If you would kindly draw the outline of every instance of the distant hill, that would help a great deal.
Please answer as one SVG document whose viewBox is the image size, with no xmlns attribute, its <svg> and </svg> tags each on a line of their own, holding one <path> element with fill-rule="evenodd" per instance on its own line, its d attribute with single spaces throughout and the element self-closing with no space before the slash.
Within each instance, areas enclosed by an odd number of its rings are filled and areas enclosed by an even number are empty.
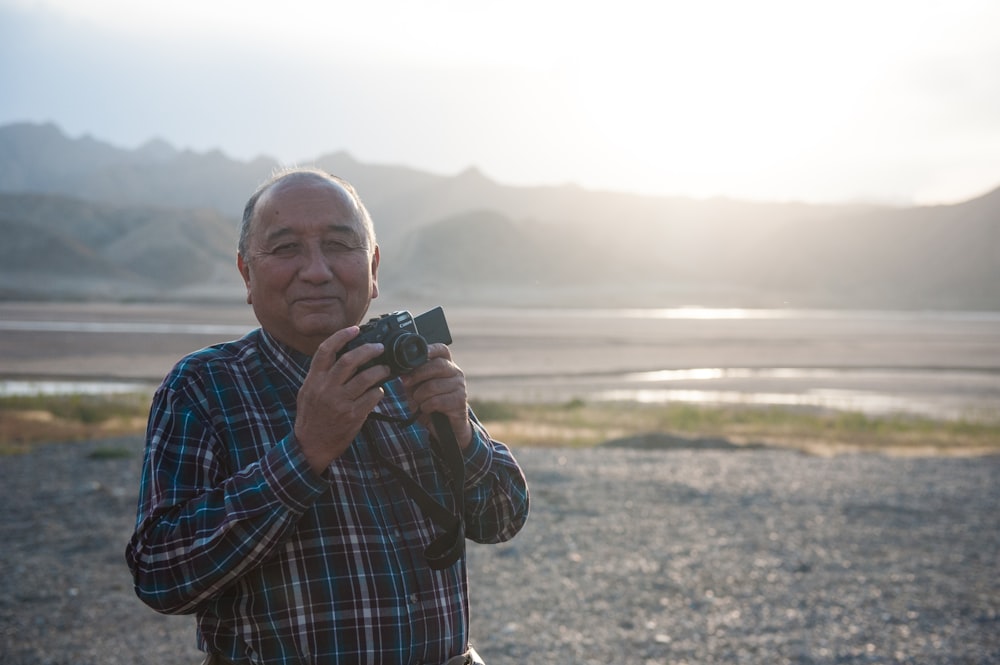
<svg viewBox="0 0 1000 665">
<path fill-rule="evenodd" d="M 545 305 L 799 307 L 1000 309 L 1000 189 L 959 205 L 919 207 L 766 203 L 640 196 L 563 187 L 508 187 L 490 180 L 473 168 L 452 177 L 397 166 L 364 164 L 342 152 L 319 156 L 313 163 L 354 182 L 373 214 L 383 255 L 381 282 L 384 292 L 430 301 Z M 97 298 L 242 299 L 242 286 L 233 264 L 238 220 L 248 194 L 279 165 L 275 160 L 238 161 L 217 152 L 180 151 L 157 139 L 135 150 L 124 150 L 92 138 L 71 139 L 53 125 L 16 124 L 0 127 L 0 229 L 6 238 L 0 252 L 0 298 Z"/>
<path fill-rule="evenodd" d="M 201 299 L 239 291 L 241 281 L 235 269 L 236 222 L 213 211 L 104 204 L 53 194 L 0 194 L 0 228 L 5 241 L 0 249 L 0 299 L 117 299 L 160 298 L 172 294 Z"/>
</svg>

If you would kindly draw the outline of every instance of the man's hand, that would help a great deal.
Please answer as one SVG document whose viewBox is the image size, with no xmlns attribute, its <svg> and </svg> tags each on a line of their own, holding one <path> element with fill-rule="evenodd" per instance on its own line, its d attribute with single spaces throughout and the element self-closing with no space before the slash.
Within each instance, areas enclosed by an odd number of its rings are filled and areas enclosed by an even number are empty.
<svg viewBox="0 0 1000 665">
<path fill-rule="evenodd" d="M 337 355 L 346 343 L 358 335 L 359 327 L 353 326 L 337 332 L 323 342 L 313 357 L 309 371 L 297 396 L 297 412 L 294 431 L 302 451 L 315 471 L 321 473 L 347 450 L 368 416 L 383 397 L 382 383 L 389 375 L 389 368 L 381 364 L 358 373 L 359 367 L 380 355 L 383 350 L 382 344 L 365 344 L 346 353 L 338 359 Z"/>
<path fill-rule="evenodd" d="M 447 416 L 459 445 L 463 449 L 468 448 L 472 438 L 472 428 L 469 419 L 469 409 L 465 376 L 460 367 L 453 362 L 449 348 L 443 344 L 433 344 L 428 346 L 428 362 L 401 377 L 407 398 L 411 407 L 420 412 L 420 422 L 437 436 L 430 419 L 430 414 L 436 412 Z"/>
</svg>

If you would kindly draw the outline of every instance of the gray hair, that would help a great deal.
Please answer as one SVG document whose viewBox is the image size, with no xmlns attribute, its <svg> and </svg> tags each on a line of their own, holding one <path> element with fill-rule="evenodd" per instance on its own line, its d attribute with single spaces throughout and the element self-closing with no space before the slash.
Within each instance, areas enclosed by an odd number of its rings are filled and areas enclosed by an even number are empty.
<svg viewBox="0 0 1000 665">
<path fill-rule="evenodd" d="M 374 227 L 370 214 L 354 187 L 348 181 L 317 168 L 309 167 L 292 167 L 277 170 L 255 190 L 248 200 L 244 208 L 238 243 L 238 253 L 246 260 L 252 224 L 258 202 L 263 195 L 276 185 L 289 179 L 312 179 L 332 183 L 341 187 L 348 193 L 356 205 L 360 215 L 360 221 L 367 232 L 369 243 L 369 251 L 374 250 L 376 243 Z"/>
</svg>

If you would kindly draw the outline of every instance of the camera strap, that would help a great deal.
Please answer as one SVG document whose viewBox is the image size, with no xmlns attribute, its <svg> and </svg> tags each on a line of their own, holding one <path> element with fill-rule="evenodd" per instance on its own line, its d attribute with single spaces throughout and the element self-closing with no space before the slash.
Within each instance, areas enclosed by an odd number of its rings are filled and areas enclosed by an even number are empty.
<svg viewBox="0 0 1000 665">
<path fill-rule="evenodd" d="M 385 458 L 375 445 L 371 449 L 374 456 L 400 483 L 409 496 L 432 522 L 444 530 L 423 552 L 430 568 L 440 570 L 448 568 L 462 557 L 465 551 L 464 501 L 464 485 L 465 473 L 462 452 L 447 417 L 439 413 L 432 413 L 431 417 L 437 437 L 431 435 L 430 442 L 435 454 L 447 465 L 446 479 L 452 491 L 454 507 L 454 513 L 438 502 L 412 477 L 397 465 Z M 372 417 L 385 421 L 409 425 L 415 418 L 402 421 L 372 412 Z"/>
</svg>

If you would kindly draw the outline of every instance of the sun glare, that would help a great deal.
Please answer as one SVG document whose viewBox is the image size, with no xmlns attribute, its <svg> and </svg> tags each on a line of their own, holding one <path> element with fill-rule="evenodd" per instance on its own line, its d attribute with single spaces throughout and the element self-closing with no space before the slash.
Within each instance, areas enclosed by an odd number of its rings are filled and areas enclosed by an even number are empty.
<svg viewBox="0 0 1000 665">
<path fill-rule="evenodd" d="M 128 48 L 144 48 L 170 61 L 169 72 L 189 86 L 194 78 L 181 65 L 204 64 L 227 81 L 242 63 L 264 82 L 282 90 L 290 65 L 331 81 L 327 89 L 307 89 L 313 102 L 293 125 L 313 133 L 311 118 L 337 116 L 351 145 L 323 145 L 321 150 L 346 148 L 362 159 L 388 160 L 436 170 L 474 166 L 508 184 L 574 183 L 587 187 L 646 193 L 762 199 L 936 201 L 982 193 L 1000 177 L 995 161 L 997 89 L 993 74 L 1000 52 L 991 33 L 1000 19 L 1000 3 L 983 0 L 914 3 L 906 0 L 845 0 L 839 3 L 805 3 L 792 0 L 619 1 L 614 4 L 555 0 L 511 0 L 502 4 L 433 0 L 423 3 L 377 0 L 361 3 L 291 0 L 278 4 L 253 0 L 179 0 L 169 3 L 137 3 L 130 0 L 9 0 L 24 7 L 61 16 L 75 31 L 120 37 Z M 253 149 L 288 156 L 289 146 L 268 144 Z M 277 83 L 265 77 L 260 63 L 284 74 Z M 408 113 L 385 112 L 392 105 L 405 105 Z M 345 111 L 344 93 L 358 100 Z"/>
<path fill-rule="evenodd" d="M 786 7 L 774 13 L 755 5 L 730 21 L 720 21 L 711 5 L 687 10 L 680 24 L 686 28 L 655 23 L 627 32 L 606 34 L 607 43 L 593 57 L 584 59 L 567 75 L 579 123 L 608 158 L 635 171 L 628 178 L 642 187 L 660 191 L 668 180 L 676 190 L 709 197 L 726 191 L 747 196 L 778 176 L 792 163 L 800 166 L 818 157 L 852 131 L 886 61 L 874 60 L 868 44 L 873 38 L 866 28 L 837 23 L 838 16 L 805 16 L 800 8 Z M 828 31 L 814 32 L 815 22 L 829 21 Z M 848 37 L 856 48 L 844 49 L 841 41 Z"/>
</svg>

